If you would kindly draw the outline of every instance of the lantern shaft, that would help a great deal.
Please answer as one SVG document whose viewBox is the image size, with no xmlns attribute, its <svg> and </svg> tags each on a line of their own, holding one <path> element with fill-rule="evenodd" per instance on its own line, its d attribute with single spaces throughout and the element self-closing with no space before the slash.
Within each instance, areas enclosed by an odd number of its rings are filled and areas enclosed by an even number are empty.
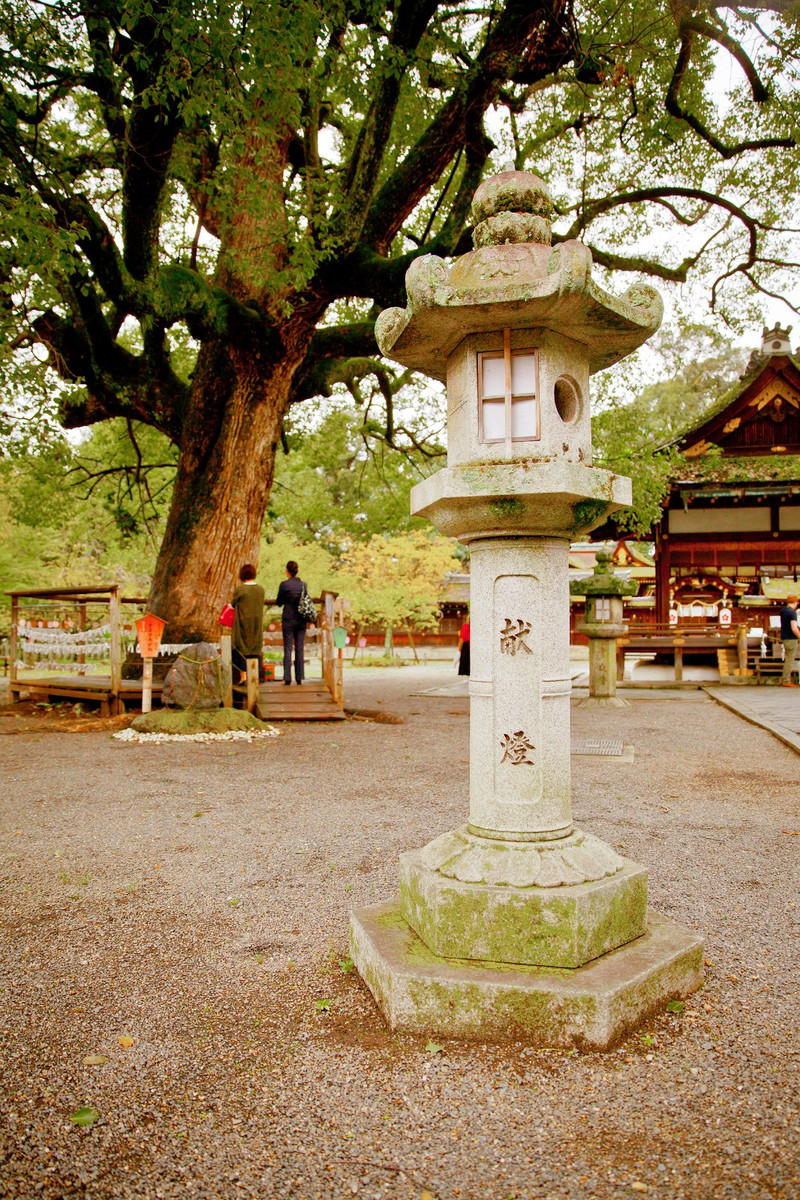
<svg viewBox="0 0 800 1200">
<path fill-rule="evenodd" d="M 569 670 L 568 541 L 555 538 L 479 539 L 471 546 L 470 831 L 520 840 L 550 839 L 571 833 L 570 790 Z"/>
</svg>

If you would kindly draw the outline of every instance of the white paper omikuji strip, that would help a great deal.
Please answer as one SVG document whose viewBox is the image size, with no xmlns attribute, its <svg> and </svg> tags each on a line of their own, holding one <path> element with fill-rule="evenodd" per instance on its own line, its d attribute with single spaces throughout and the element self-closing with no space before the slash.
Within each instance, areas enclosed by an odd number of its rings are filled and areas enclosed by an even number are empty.
<svg viewBox="0 0 800 1200">
<path fill-rule="evenodd" d="M 40 628 L 36 626 L 19 623 L 18 628 L 20 635 L 30 642 L 61 647 L 76 647 L 81 648 L 89 645 L 107 643 L 110 639 L 110 624 L 87 630 L 71 632 L 62 629 Z"/>
<path fill-rule="evenodd" d="M 271 738 L 280 736 L 280 731 L 274 727 L 270 726 L 264 730 L 244 730 L 221 732 L 204 732 L 192 734 L 140 733 L 130 728 L 112 734 L 115 739 L 138 743 L 208 742 L 227 741 L 233 740 L 248 741 Z"/>
</svg>

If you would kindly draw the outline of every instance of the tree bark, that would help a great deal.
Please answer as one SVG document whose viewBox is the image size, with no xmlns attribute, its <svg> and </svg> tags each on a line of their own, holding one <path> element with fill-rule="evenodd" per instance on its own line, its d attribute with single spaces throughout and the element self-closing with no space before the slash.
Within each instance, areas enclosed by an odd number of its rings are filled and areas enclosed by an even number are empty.
<svg viewBox="0 0 800 1200">
<path fill-rule="evenodd" d="M 296 369 L 303 362 L 314 327 L 314 321 L 283 332 L 283 352 L 277 361 L 256 345 L 214 343 L 201 349 L 187 408 L 170 511 L 149 597 L 149 609 L 166 621 L 164 642 L 215 641 L 219 633 L 218 616 L 238 582 L 239 569 L 246 561 L 257 565 L 262 524 L 273 479 L 275 455 Z"/>
</svg>

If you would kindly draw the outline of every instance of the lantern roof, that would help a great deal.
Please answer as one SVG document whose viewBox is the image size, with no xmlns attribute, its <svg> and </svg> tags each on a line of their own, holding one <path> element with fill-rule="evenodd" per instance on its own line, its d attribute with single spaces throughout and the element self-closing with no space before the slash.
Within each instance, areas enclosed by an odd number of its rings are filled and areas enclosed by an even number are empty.
<svg viewBox="0 0 800 1200">
<path fill-rule="evenodd" d="M 634 580 L 626 580 L 615 574 L 612 562 L 613 556 L 611 552 L 605 549 L 598 549 L 596 556 L 596 562 L 592 575 L 584 579 L 570 581 L 570 592 L 574 595 L 601 596 L 623 596 L 635 594 L 639 586 Z"/>
<path fill-rule="evenodd" d="M 592 254 L 587 245 L 574 239 L 551 246 L 550 219 L 552 204 L 545 182 L 529 171 L 504 171 L 484 181 L 476 191 L 472 208 L 474 250 L 449 262 L 430 254 L 414 260 L 406 274 L 407 308 L 388 308 L 379 315 L 374 332 L 382 354 L 438 379 L 446 379 L 446 360 L 466 335 L 505 328 L 543 328 L 563 335 L 588 347 L 590 371 L 594 372 L 616 363 L 641 345 L 660 325 L 663 308 L 659 293 L 647 284 L 635 284 L 619 297 L 598 286 L 591 278 Z"/>
</svg>

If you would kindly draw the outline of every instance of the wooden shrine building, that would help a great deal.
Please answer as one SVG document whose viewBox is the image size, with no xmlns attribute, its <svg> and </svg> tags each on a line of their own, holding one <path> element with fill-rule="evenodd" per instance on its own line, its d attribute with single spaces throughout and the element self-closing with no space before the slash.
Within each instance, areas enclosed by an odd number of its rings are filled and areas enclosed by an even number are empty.
<svg viewBox="0 0 800 1200">
<path fill-rule="evenodd" d="M 673 483 L 662 519 L 654 530 L 656 554 L 655 620 L 660 623 L 741 623 L 768 627 L 783 598 L 797 588 L 800 557 L 800 357 L 791 354 L 788 330 L 777 326 L 763 334 L 762 348 L 752 355 L 746 374 L 697 425 L 670 444 L 681 451 L 689 466 L 683 477 Z"/>
</svg>

